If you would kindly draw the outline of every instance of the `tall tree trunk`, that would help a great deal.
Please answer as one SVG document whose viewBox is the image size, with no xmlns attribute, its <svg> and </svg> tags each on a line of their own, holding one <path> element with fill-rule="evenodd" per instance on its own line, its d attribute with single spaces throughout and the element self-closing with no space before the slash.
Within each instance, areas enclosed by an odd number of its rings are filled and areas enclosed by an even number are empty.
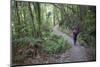
<svg viewBox="0 0 100 67">
<path fill-rule="evenodd" d="M 38 20 L 39 18 L 38 22 L 39 32 L 39 37 L 41 37 L 41 12 L 40 3 L 37 3 L 38 9 Z"/>
<path fill-rule="evenodd" d="M 38 23 L 37 36 L 40 37 L 41 37 L 41 23 L 42 25 L 41 20 L 41 12 L 40 3 L 36 2 L 37 3 L 32 3 L 34 4 L 34 8 L 36 16 L 37 23 Z"/>
<path fill-rule="evenodd" d="M 32 13 L 31 4 L 29 1 L 28 5 L 28 9 L 29 7 L 30 14 L 32 21 L 32 26 L 33 28 L 32 33 L 35 38 L 37 36 L 36 31 L 36 29 L 34 21 L 34 17 Z"/>
<path fill-rule="evenodd" d="M 57 8 L 53 7 L 53 24 L 55 27 L 55 15 L 56 9 Z"/>
<path fill-rule="evenodd" d="M 16 9 L 15 9 L 17 17 L 18 23 L 17 25 L 20 25 L 21 22 L 20 19 L 18 7 L 18 3 L 19 2 L 15 1 L 15 5 Z M 18 35 L 19 33 L 18 38 L 20 38 L 21 37 L 20 32 L 20 28 L 16 28 L 16 31 Z"/>
</svg>

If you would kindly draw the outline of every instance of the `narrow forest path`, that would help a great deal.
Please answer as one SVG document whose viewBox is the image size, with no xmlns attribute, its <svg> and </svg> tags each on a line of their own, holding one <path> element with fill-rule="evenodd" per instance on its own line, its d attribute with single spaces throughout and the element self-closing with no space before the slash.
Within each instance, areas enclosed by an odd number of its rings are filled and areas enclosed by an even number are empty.
<svg viewBox="0 0 100 67">
<path fill-rule="evenodd" d="M 67 49 L 64 53 L 54 54 L 50 55 L 46 53 L 41 53 L 36 56 L 38 57 L 31 58 L 33 57 L 29 58 L 25 58 L 23 62 L 20 64 L 45 64 L 48 63 L 46 64 L 53 63 L 58 63 L 73 62 L 80 62 L 84 61 L 82 62 L 89 61 L 95 61 L 95 54 L 96 56 L 95 52 L 96 54 L 95 49 L 88 47 L 81 46 L 79 42 L 77 42 L 77 45 L 74 45 L 73 40 L 73 38 L 67 34 L 63 32 L 59 29 L 59 25 L 57 25 L 53 27 L 52 32 L 54 34 L 58 36 L 62 36 L 69 44 L 69 45 L 73 46 L 68 50 Z"/>
<path fill-rule="evenodd" d="M 90 61 L 90 57 L 89 59 L 90 55 L 89 57 L 88 53 L 91 53 L 91 50 L 86 48 L 83 46 L 79 45 L 79 43 L 78 41 L 76 46 L 75 44 L 74 46 L 73 41 L 72 37 L 71 37 L 64 33 L 59 30 L 59 26 L 57 24 L 53 29 L 53 33 L 59 36 L 65 37 L 63 38 L 68 41 L 68 43 L 73 47 L 71 49 L 66 51 L 65 53 L 61 54 L 59 59 L 56 60 L 59 62 L 69 62 L 82 61 Z"/>
<path fill-rule="evenodd" d="M 23 63 L 28 64 L 37 64 L 52 63 L 57 63 L 72 62 L 78 62 L 85 61 L 89 61 L 93 60 L 93 59 L 92 55 L 93 56 L 96 54 L 93 55 L 93 53 L 95 53 L 93 49 L 87 48 L 83 46 L 80 45 L 78 41 L 76 46 L 75 44 L 74 46 L 73 41 L 72 37 L 71 37 L 59 30 L 59 26 L 57 25 L 53 28 L 53 32 L 52 33 L 56 34 L 54 35 L 62 36 L 67 42 L 68 40 L 68 42 L 72 47 L 68 50 L 67 50 L 63 53 L 51 55 L 43 54 L 42 56 L 41 54 L 39 58 L 35 58 L 35 59 L 30 58 Z"/>
</svg>

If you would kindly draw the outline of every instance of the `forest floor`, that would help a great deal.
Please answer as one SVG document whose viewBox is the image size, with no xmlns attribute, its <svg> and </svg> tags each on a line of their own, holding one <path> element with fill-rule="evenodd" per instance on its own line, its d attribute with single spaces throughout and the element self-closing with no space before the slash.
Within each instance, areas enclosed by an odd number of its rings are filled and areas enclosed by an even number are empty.
<svg viewBox="0 0 100 67">
<path fill-rule="evenodd" d="M 66 52 L 62 54 L 60 59 L 63 59 L 58 61 L 61 62 L 74 62 L 78 61 L 76 62 L 81 61 L 88 61 L 92 60 L 92 55 L 94 52 L 95 51 L 91 48 L 87 48 L 83 46 L 80 45 L 78 41 L 76 44 L 77 45 L 74 45 L 73 40 L 73 38 L 72 37 L 67 35 L 67 34 L 64 33 L 59 30 L 59 26 L 57 24 L 53 29 L 53 31 L 56 35 L 64 37 L 64 39 L 68 41 L 68 43 L 73 47 L 69 50 L 66 50 Z"/>
<path fill-rule="evenodd" d="M 96 55 L 94 54 L 95 52 L 92 48 L 86 47 L 80 45 L 78 41 L 76 46 L 75 44 L 74 46 L 73 41 L 72 37 L 71 37 L 59 30 L 59 26 L 57 24 L 53 29 L 53 33 L 59 36 L 65 37 L 63 38 L 68 41 L 68 43 L 73 47 L 71 48 L 68 50 L 67 50 L 63 53 L 59 54 L 55 54 L 51 56 L 49 55 L 44 54 L 43 56 L 43 54 L 39 57 L 35 59 L 29 59 L 26 61 L 25 62 L 26 64 L 30 63 L 28 64 L 37 64 L 52 63 L 57 63 L 72 62 L 77 62 L 88 61 L 92 61 L 93 59 L 93 55 Z"/>
</svg>

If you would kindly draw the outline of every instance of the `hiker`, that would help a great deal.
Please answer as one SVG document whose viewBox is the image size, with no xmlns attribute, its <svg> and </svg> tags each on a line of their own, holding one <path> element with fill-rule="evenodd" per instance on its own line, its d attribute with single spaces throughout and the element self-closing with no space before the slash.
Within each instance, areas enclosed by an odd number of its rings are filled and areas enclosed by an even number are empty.
<svg viewBox="0 0 100 67">
<path fill-rule="evenodd" d="M 79 28 L 74 28 L 73 31 L 73 39 L 74 45 L 76 45 L 77 39 L 77 37 L 79 33 Z"/>
</svg>

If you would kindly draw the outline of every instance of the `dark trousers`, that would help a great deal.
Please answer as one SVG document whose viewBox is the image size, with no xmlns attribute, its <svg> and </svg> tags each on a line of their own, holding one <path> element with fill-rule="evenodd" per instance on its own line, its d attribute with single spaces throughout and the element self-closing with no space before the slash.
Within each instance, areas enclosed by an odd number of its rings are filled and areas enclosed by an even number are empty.
<svg viewBox="0 0 100 67">
<path fill-rule="evenodd" d="M 77 35 L 74 35 L 73 39 L 74 43 L 74 45 L 76 45 L 77 37 Z"/>
</svg>

